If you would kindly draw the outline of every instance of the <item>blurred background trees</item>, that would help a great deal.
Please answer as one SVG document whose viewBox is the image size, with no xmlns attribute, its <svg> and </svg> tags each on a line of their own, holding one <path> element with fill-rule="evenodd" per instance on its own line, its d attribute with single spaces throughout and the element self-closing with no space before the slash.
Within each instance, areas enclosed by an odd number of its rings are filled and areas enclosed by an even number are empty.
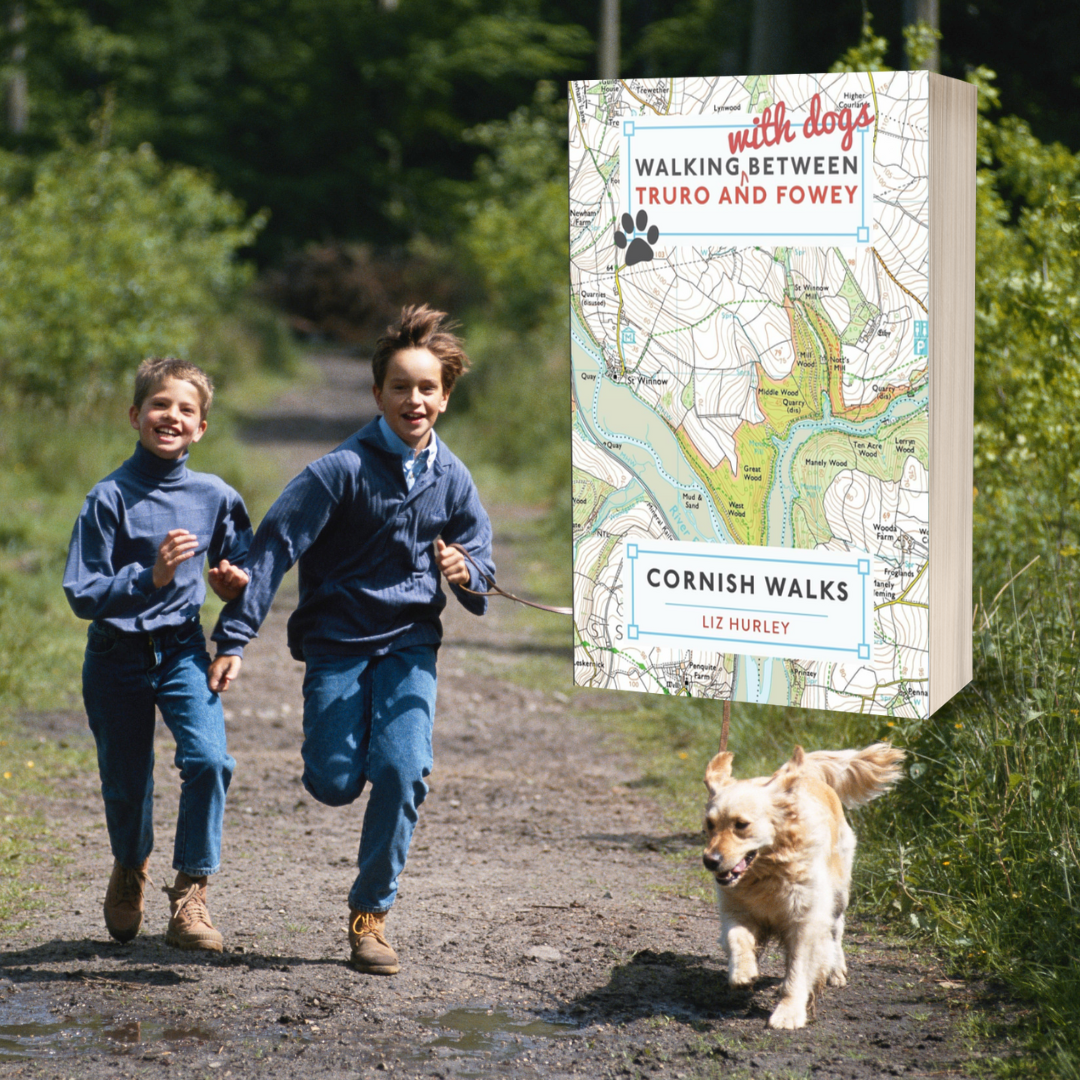
<svg viewBox="0 0 1080 1080">
<path fill-rule="evenodd" d="M 1074 58 L 1080 48 L 1080 23 L 1068 6 L 1045 0 L 1019 6 L 996 0 L 909 0 L 870 12 L 862 0 L 795 8 L 786 0 L 634 0 L 586 6 L 572 0 L 214 0 L 9 0 L 0 22 L 7 123 L 2 127 L 4 274 L 15 285 L 0 320 L 0 369 L 6 386 L 42 392 L 109 369 L 92 351 L 117 352 L 142 353 L 158 331 L 184 349 L 196 330 L 172 311 L 218 311 L 239 279 L 222 264 L 239 254 L 257 265 L 268 294 L 289 311 L 296 327 L 358 342 L 370 337 L 398 302 L 419 295 L 483 315 L 470 405 L 498 416 L 505 381 L 551 388 L 567 353 L 562 334 L 565 253 L 563 85 L 568 78 L 596 77 L 602 49 L 623 75 L 658 76 L 931 64 L 959 78 L 981 70 L 985 104 L 980 149 L 979 483 L 985 520 L 1011 526 L 986 530 L 988 553 L 1008 557 L 1010 535 L 1038 534 L 1058 552 L 1077 547 L 1077 480 L 1070 441 L 1076 314 L 1072 305 L 1080 109 Z M 110 195 L 96 218 L 104 232 L 96 249 L 76 220 L 86 205 L 45 208 L 51 175 L 83 176 L 76 159 L 92 144 L 106 153 L 110 170 L 141 170 L 139 209 L 122 205 L 123 230 L 107 223 Z M 149 239 L 141 277 L 122 269 L 122 230 L 138 252 L 140 228 L 160 240 L 161 215 L 150 206 L 151 190 L 205 187 L 195 202 L 207 219 L 168 253 L 169 266 L 153 261 L 162 244 Z M 80 251 L 68 279 L 85 281 L 85 259 L 112 266 L 122 278 L 105 288 L 128 315 L 115 321 L 91 289 L 82 308 L 113 328 L 107 333 L 71 334 L 80 301 L 37 261 L 56 261 L 66 246 Z M 554 399 L 550 413 L 531 416 L 521 442 L 556 450 L 567 429 Z M 535 460 L 535 453 L 510 449 L 509 460 Z M 43 347 L 46 326 L 63 345 Z M 602 15 L 619 33 L 602 35 Z"/>
<path fill-rule="evenodd" d="M 0 370 L 5 392 L 85 403 L 106 392 L 134 356 L 157 348 L 193 349 L 252 274 L 297 330 L 362 346 L 405 299 L 428 298 L 466 316 L 478 371 L 461 396 L 479 416 L 496 417 L 524 391 L 550 399 L 515 430 L 491 439 L 500 462 L 550 462 L 553 484 L 562 481 L 568 420 L 556 387 L 565 369 L 565 79 L 595 77 L 603 56 L 624 75 L 650 76 L 932 65 L 982 87 L 979 177 L 978 473 L 980 534 L 988 575 L 998 577 L 1020 538 L 1061 559 L 1080 547 L 1080 483 L 1072 434 L 1077 400 L 1076 221 L 1080 24 L 1067 4 L 1038 0 L 1020 7 L 1000 0 L 909 0 L 871 12 L 864 0 L 795 8 L 788 0 L 624 0 L 584 6 L 574 0 L 13 0 L 0 4 L 0 77 L 6 98 L 0 133 Z"/>
<path fill-rule="evenodd" d="M 419 231 L 437 238 L 452 236 L 461 224 L 455 182 L 470 181 L 480 147 L 465 134 L 480 124 L 503 120 L 532 100 L 537 81 L 597 77 L 602 5 L 564 0 L 251 0 L 7 0 L 0 50 L 8 96 L 22 100 L 20 130 L 5 124 L 0 144 L 35 155 L 86 135 L 88 121 L 111 102 L 110 139 L 130 149 L 148 141 L 163 160 L 210 170 L 220 184 L 254 210 L 269 208 L 273 213 L 254 250 L 263 265 L 291 249 L 328 238 L 403 243 Z M 859 39 L 866 11 L 863 0 L 839 0 L 829 5 L 791 5 L 788 0 L 620 0 L 618 54 L 621 75 L 646 76 L 826 70 Z M 906 66 L 904 27 L 937 5 L 941 72 L 962 78 L 977 65 L 997 71 L 1003 113 L 1023 116 L 1039 139 L 1080 147 L 1075 58 L 1080 50 L 1080 21 L 1071 5 L 1042 0 L 1020 6 L 998 0 L 911 0 L 874 10 L 874 30 L 886 44 L 885 66 Z"/>
</svg>

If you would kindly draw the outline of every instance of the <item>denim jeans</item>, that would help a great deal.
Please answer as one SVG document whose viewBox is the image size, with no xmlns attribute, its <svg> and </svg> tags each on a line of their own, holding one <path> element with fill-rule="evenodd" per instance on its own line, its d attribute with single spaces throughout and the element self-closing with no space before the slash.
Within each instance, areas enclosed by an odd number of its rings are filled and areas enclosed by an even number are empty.
<svg viewBox="0 0 1080 1080">
<path fill-rule="evenodd" d="M 326 805 L 341 806 L 357 800 L 367 782 L 371 785 L 358 851 L 358 874 L 348 896 L 351 908 L 381 914 L 393 905 L 420 806 L 429 791 L 424 779 L 432 769 L 432 733 L 436 692 L 436 646 L 422 644 L 380 656 L 362 657 L 323 654 L 307 657 L 304 685 L 303 783 L 313 797 Z"/>
<path fill-rule="evenodd" d="M 124 867 L 140 867 L 153 849 L 153 788 L 155 709 L 157 705 L 176 743 L 175 763 L 182 781 L 172 867 L 194 877 L 215 873 L 220 867 L 222 822 L 226 794 L 236 762 L 227 753 L 223 712 L 219 697 L 209 690 L 206 678 L 210 660 L 198 619 L 155 633 L 125 633 L 97 620 L 90 625 L 83 669 L 83 695 L 89 723 L 95 739 L 108 829 L 113 855 Z"/>
</svg>

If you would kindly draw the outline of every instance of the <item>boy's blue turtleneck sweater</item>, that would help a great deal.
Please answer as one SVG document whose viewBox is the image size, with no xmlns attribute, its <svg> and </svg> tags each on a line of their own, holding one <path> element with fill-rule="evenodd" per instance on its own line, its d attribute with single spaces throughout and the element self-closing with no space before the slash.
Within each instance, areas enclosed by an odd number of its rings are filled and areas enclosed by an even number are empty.
<svg viewBox="0 0 1080 1080">
<path fill-rule="evenodd" d="M 177 460 L 159 458 L 137 443 L 134 455 L 90 491 L 73 531 L 62 585 L 72 608 L 80 618 L 103 621 L 124 632 L 151 632 L 180 625 L 197 616 L 205 598 L 204 561 L 214 566 L 223 558 L 241 565 L 252 542 L 252 528 L 240 494 L 215 475 L 188 470 L 186 453 Z M 157 590 L 151 578 L 159 547 L 169 530 L 184 528 L 199 539 L 195 555 L 177 566 L 172 582 Z"/>
<path fill-rule="evenodd" d="M 319 654 L 380 655 L 416 644 L 439 644 L 442 634 L 440 614 L 447 603 L 434 553 L 435 538 L 463 545 L 486 575 L 495 577 L 491 554 L 491 526 L 468 470 L 441 440 L 435 443 L 434 462 L 408 487 L 398 446 L 390 445 L 376 419 L 326 455 L 312 463 L 288 485 L 261 521 L 246 567 L 252 579 L 241 595 L 224 607 L 212 635 L 220 655 L 241 654 L 246 643 L 256 636 L 286 570 L 299 560 L 299 603 L 287 626 L 291 655 L 301 660 Z M 450 586 L 459 601 L 472 613 L 483 614 L 487 599 Z M 481 592 L 487 587 L 474 567 L 468 587 Z"/>
</svg>

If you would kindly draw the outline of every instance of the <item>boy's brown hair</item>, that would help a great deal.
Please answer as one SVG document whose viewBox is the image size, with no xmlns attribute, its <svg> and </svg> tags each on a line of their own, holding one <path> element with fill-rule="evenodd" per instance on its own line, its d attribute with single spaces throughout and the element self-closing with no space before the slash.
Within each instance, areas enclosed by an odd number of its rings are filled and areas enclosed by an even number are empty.
<svg viewBox="0 0 1080 1080">
<path fill-rule="evenodd" d="M 201 418 L 205 420 L 212 402 L 214 389 L 211 377 L 195 364 L 175 357 L 150 357 L 141 362 L 135 373 L 134 394 L 133 404 L 139 410 L 146 398 L 168 378 L 186 381 L 194 385 L 199 395 L 201 407 Z"/>
<path fill-rule="evenodd" d="M 469 369 L 470 361 L 464 350 L 463 341 L 451 331 L 456 328 L 445 312 L 434 310 L 426 304 L 405 306 L 397 323 L 387 326 L 387 332 L 376 344 L 372 359 L 372 368 L 375 385 L 381 390 L 390 360 L 400 351 L 410 349 L 428 349 L 440 362 L 443 392 L 449 394 L 459 376 Z"/>
</svg>

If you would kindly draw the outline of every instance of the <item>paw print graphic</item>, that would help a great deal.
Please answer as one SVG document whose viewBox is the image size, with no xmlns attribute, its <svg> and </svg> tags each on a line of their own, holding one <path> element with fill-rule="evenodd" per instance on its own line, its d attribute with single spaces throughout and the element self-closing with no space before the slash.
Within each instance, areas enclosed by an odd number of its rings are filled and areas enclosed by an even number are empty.
<svg viewBox="0 0 1080 1080">
<path fill-rule="evenodd" d="M 640 262 L 651 261 L 654 256 L 652 245 L 655 245 L 659 237 L 659 231 L 656 225 L 648 226 L 648 213 L 642 209 L 637 212 L 636 220 L 628 213 L 624 213 L 621 219 L 622 229 L 615 232 L 614 241 L 618 249 L 626 248 L 625 266 L 631 266 Z M 628 233 L 632 238 L 627 249 L 627 239 Z"/>
</svg>

